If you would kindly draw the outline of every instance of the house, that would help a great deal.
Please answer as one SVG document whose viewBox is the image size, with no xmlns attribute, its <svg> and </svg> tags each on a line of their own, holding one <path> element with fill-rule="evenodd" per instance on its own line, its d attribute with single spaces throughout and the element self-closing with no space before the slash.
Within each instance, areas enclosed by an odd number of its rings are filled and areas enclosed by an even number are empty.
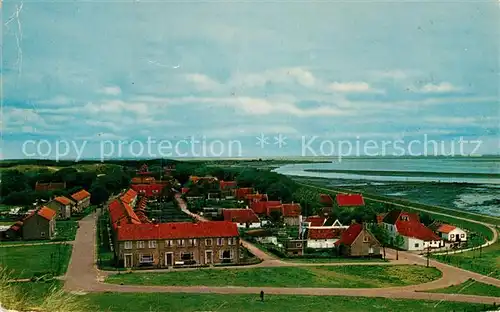
<svg viewBox="0 0 500 312">
<path fill-rule="evenodd" d="M 68 219 L 71 217 L 71 213 L 73 209 L 73 208 L 76 204 L 74 201 L 64 196 L 57 196 L 51 201 L 46 204 L 46 206 L 56 211 L 57 213 L 57 218 L 60 219 Z"/>
<path fill-rule="evenodd" d="M 121 201 L 131 206 L 131 207 L 135 207 L 138 197 L 138 195 L 136 191 L 131 188 L 124 193 L 123 193 L 121 197 L 120 196 Z"/>
<path fill-rule="evenodd" d="M 156 182 L 155 178 L 154 177 L 146 176 L 139 176 L 131 179 L 131 184 L 152 184 Z"/>
<path fill-rule="evenodd" d="M 166 186 L 165 184 L 155 183 L 152 183 L 148 184 L 133 184 L 129 187 L 133 190 L 139 195 L 144 196 L 150 198 L 158 197 L 162 195 L 162 191 Z"/>
<path fill-rule="evenodd" d="M 333 200 L 331 196 L 327 194 L 320 194 L 320 203 L 321 203 L 323 207 L 333 207 Z"/>
<path fill-rule="evenodd" d="M 150 266 L 167 268 L 168 267 L 190 265 L 211 265 L 221 263 L 238 263 L 240 258 L 240 245 L 238 229 L 235 223 L 223 221 L 208 221 L 197 223 L 185 222 L 150 224 L 126 224 L 118 226 L 115 252 L 118 260 L 126 267 L 133 267 Z"/>
<path fill-rule="evenodd" d="M 80 212 L 90 206 L 90 204 L 91 194 L 85 190 L 83 188 L 82 190 L 71 195 L 71 197 L 74 201 L 76 203 L 74 208 L 75 212 Z"/>
<path fill-rule="evenodd" d="M 302 256 L 304 253 L 304 249 L 307 243 L 307 241 L 303 239 L 287 239 L 289 240 L 284 241 L 283 245 L 285 253 L 290 256 Z"/>
<path fill-rule="evenodd" d="M 20 238 L 22 238 L 22 230 L 23 222 L 21 221 L 17 221 L 7 229 L 4 231 L 2 237 L 0 237 L 0 240 L 4 239 L 7 240 L 12 240 Z"/>
<path fill-rule="evenodd" d="M 258 217 L 252 209 L 223 209 L 222 213 L 225 221 L 232 222 L 236 224 L 238 228 L 257 228 L 261 227 L 261 223 Z"/>
<path fill-rule="evenodd" d="M 336 200 L 338 207 L 356 207 L 363 206 L 365 205 L 364 200 L 362 194 L 337 194 L 336 196 Z"/>
<path fill-rule="evenodd" d="M 36 182 L 35 186 L 35 190 L 38 191 L 52 191 L 56 190 L 65 189 L 66 187 L 66 183 L 64 182 L 56 182 L 58 183 L 50 182 L 48 183 Z"/>
<path fill-rule="evenodd" d="M 366 226 L 359 224 L 355 223 L 355 224 L 350 225 L 348 229 L 343 232 L 340 239 L 335 244 L 338 248 L 340 254 L 344 256 L 353 257 L 375 256 L 377 257 L 381 255 L 380 251 L 381 247 L 380 243 L 373 235 L 373 234 L 366 229 Z"/>
<path fill-rule="evenodd" d="M 307 223 L 307 227 L 321 227 L 325 223 L 326 219 L 325 217 L 317 216 L 310 216 L 306 218 L 304 222 Z"/>
<path fill-rule="evenodd" d="M 140 219 L 129 204 L 119 199 L 115 199 L 108 205 L 111 226 L 115 229 L 119 226 L 125 224 L 140 224 L 142 223 Z"/>
<path fill-rule="evenodd" d="M 307 230 L 307 248 L 321 249 L 334 248 L 335 246 L 335 242 L 339 240 L 343 230 L 337 229 L 327 228 L 323 229 L 311 228 Z"/>
<path fill-rule="evenodd" d="M 437 227 L 435 224 L 435 232 L 444 240 L 450 242 L 466 242 L 467 240 L 467 233 L 463 230 L 462 229 L 452 225 L 446 224 L 437 224 Z M 432 225 L 430 227 L 432 230 Z"/>
<path fill-rule="evenodd" d="M 268 195 L 266 194 L 261 194 L 257 192 L 258 193 L 252 194 L 247 194 L 245 197 L 249 205 L 253 202 L 268 201 Z"/>
<path fill-rule="evenodd" d="M 300 224 L 301 208 L 300 204 L 296 203 L 290 203 L 286 204 L 282 204 L 282 214 L 284 223 L 290 226 L 297 226 Z"/>
<path fill-rule="evenodd" d="M 281 213 L 282 205 L 281 201 L 260 201 L 258 202 L 252 202 L 250 206 L 250 207 L 256 214 L 261 215 L 267 215 L 269 216 L 271 211 L 274 210 L 279 210 Z"/>
<path fill-rule="evenodd" d="M 52 239 L 55 234 L 56 215 L 56 211 L 45 206 L 44 206 L 23 219 L 22 230 L 22 236 L 24 240 Z"/>
<path fill-rule="evenodd" d="M 234 191 L 237 187 L 237 182 L 235 181 L 228 181 L 220 180 L 219 182 L 219 186 L 221 193 L 221 195 L 223 198 L 234 197 Z"/>
<path fill-rule="evenodd" d="M 421 251 L 428 248 L 438 248 L 444 246 L 444 241 L 430 229 L 421 223 L 418 215 L 414 213 L 405 212 L 399 209 L 390 211 L 383 219 L 383 225 L 388 231 L 393 238 L 397 235 L 404 237 L 404 243 L 399 247 L 405 250 L 416 251 Z"/>
<path fill-rule="evenodd" d="M 234 190 L 234 197 L 238 200 L 244 200 L 246 199 L 246 195 L 255 193 L 254 192 L 254 189 L 250 187 L 245 187 L 247 188 L 238 188 Z"/>
</svg>

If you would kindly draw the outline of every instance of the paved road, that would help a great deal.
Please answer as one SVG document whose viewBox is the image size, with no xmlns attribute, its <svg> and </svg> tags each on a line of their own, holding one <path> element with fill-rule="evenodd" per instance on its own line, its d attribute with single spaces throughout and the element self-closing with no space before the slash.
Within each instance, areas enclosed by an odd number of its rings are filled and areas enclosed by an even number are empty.
<svg viewBox="0 0 500 312">
<path fill-rule="evenodd" d="M 500 298 L 463 295 L 441 294 L 417 292 L 445 287 L 463 282 L 470 278 L 477 279 L 489 284 L 500 286 L 500 281 L 440 263 L 432 260 L 430 264 L 435 266 L 443 272 L 443 277 L 439 280 L 424 284 L 402 287 L 371 289 L 325 288 L 299 288 L 255 287 L 222 287 L 188 286 L 184 287 L 172 286 L 143 286 L 106 284 L 102 282 L 107 274 L 96 269 L 95 262 L 95 234 L 96 214 L 94 213 L 81 220 L 74 245 L 71 259 L 67 273 L 64 278 L 66 291 L 89 292 L 103 292 L 107 291 L 118 292 L 161 292 L 172 293 L 176 292 L 195 293 L 248 294 L 249 293 L 256 294 L 263 290 L 269 294 L 321 295 L 356 296 L 412 299 L 425 300 L 441 300 L 492 304 L 496 302 L 500 302 Z M 420 256 L 400 251 L 400 261 L 406 263 L 424 264 L 426 260 Z M 320 264 L 274 262 L 274 260 L 263 261 L 259 266 L 297 266 L 322 265 Z M 344 265 L 338 263 L 329 265 Z"/>
</svg>

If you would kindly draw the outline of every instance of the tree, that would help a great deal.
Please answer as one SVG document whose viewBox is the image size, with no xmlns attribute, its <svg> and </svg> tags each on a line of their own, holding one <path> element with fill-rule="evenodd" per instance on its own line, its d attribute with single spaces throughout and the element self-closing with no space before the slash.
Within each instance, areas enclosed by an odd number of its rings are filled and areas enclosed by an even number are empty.
<svg viewBox="0 0 500 312">
<path fill-rule="evenodd" d="M 396 251 L 396 260 L 400 259 L 399 258 L 398 250 L 402 248 L 404 243 L 404 239 L 403 236 L 399 235 L 396 235 L 393 239 L 393 246 L 395 247 Z"/>
<path fill-rule="evenodd" d="M 281 200 L 284 202 L 288 202 L 292 201 L 292 192 L 286 184 L 278 182 L 270 185 L 267 189 L 267 193 L 270 198 Z"/>
<path fill-rule="evenodd" d="M 13 192 L 20 192 L 28 189 L 28 180 L 26 176 L 21 172 L 17 170 L 7 170 L 3 172 L 1 182 L 1 196 L 6 196 Z"/>
<path fill-rule="evenodd" d="M 93 184 L 90 190 L 91 198 L 91 203 L 94 205 L 99 205 L 104 203 L 108 200 L 109 196 L 109 192 L 107 190 L 103 185 L 97 184 Z"/>
<path fill-rule="evenodd" d="M 386 254 L 385 247 L 389 245 L 390 239 L 390 235 L 387 229 L 382 225 L 376 225 L 372 226 L 371 231 L 372 233 L 381 244 L 383 249 L 383 253 L 384 259 L 386 258 Z"/>
<path fill-rule="evenodd" d="M 275 226 L 277 226 L 281 225 L 282 221 L 282 215 L 281 211 L 277 210 L 272 210 L 269 215 L 271 223 Z"/>
</svg>

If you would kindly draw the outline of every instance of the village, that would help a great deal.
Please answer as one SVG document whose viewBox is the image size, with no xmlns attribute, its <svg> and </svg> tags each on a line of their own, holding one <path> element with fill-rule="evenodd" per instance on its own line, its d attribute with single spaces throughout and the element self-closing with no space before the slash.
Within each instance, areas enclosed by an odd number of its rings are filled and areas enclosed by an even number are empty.
<svg viewBox="0 0 500 312">
<path fill-rule="evenodd" d="M 162 180 L 155 179 L 144 164 L 130 181 L 129 188 L 111 197 L 107 203 L 98 208 L 102 212 L 97 226 L 98 240 L 100 244 L 99 265 L 107 258 L 107 268 L 174 268 L 221 265 L 237 265 L 253 264 L 259 261 L 244 245 L 251 244 L 277 257 L 292 260 L 302 259 L 355 258 L 385 260 L 385 247 L 422 254 L 467 247 L 468 231 L 451 224 L 436 221 L 428 226 L 422 224 L 418 213 L 395 209 L 379 214 L 372 220 L 341 222 L 336 216 L 335 210 L 364 208 L 366 204 L 362 194 L 319 194 L 317 199 L 322 207 L 313 215 L 304 215 L 301 203 L 284 202 L 252 187 L 240 187 L 236 181 L 224 181 L 212 176 L 190 176 L 184 186 L 171 178 L 172 168 L 165 169 Z M 51 240 L 57 238 L 57 223 L 66 220 L 90 207 L 91 194 L 83 189 L 67 197 L 57 196 L 28 211 L 10 226 L 3 226 L 0 233 L 2 241 L 16 241 Z M 46 189 L 64 187 L 60 184 L 40 184 L 36 187 Z"/>
</svg>

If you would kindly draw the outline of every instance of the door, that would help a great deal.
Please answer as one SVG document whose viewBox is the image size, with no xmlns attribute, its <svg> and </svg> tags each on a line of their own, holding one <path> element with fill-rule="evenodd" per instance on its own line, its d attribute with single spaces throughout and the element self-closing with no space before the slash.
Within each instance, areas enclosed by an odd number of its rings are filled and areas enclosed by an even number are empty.
<svg viewBox="0 0 500 312">
<path fill-rule="evenodd" d="M 169 267 L 173 266 L 173 253 L 171 252 L 167 252 L 169 253 L 165 253 L 165 264 L 168 268 Z"/>
<path fill-rule="evenodd" d="M 212 264 L 213 260 L 213 255 L 212 251 L 205 251 L 205 264 Z"/>
<path fill-rule="evenodd" d="M 132 259 L 132 254 L 125 254 L 124 259 L 124 267 L 129 268 L 130 266 L 131 268 L 133 264 Z"/>
</svg>

